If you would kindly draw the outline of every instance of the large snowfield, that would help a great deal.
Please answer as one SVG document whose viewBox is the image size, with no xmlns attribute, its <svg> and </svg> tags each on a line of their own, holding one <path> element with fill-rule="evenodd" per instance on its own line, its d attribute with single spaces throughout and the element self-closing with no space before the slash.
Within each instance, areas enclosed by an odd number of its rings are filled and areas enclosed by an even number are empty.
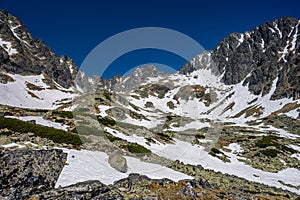
<svg viewBox="0 0 300 200">
<path fill-rule="evenodd" d="M 164 178 L 168 178 L 175 181 L 186 179 L 192 179 L 192 177 L 184 174 L 156 164 L 148 163 L 140 161 L 139 159 L 127 156 L 125 157 L 127 162 L 128 167 L 128 171 L 125 173 L 120 172 L 111 167 L 108 162 L 108 156 L 105 152 L 82 150 L 77 150 L 63 149 L 64 152 L 68 153 L 67 162 L 69 164 L 65 166 L 62 171 L 56 184 L 56 187 L 63 186 L 67 186 L 78 182 L 90 180 L 98 180 L 105 184 L 111 184 L 115 181 L 125 178 L 131 173 L 137 173 L 142 174 L 154 179 Z"/>
<path fill-rule="evenodd" d="M 42 74 L 40 75 L 24 76 L 16 74 L 7 74 L 15 80 L 14 82 L 9 82 L 5 84 L 0 83 L 0 104 L 12 106 L 25 108 L 40 109 L 56 109 L 59 105 L 59 101 L 63 99 L 67 99 L 71 100 L 74 96 L 74 94 L 68 92 L 60 91 L 62 90 L 48 89 L 50 87 L 44 83 L 43 80 L 45 78 Z M 30 90 L 26 85 L 26 83 L 30 83 L 35 85 L 43 89 L 39 91 L 35 90 Z M 30 93 L 31 93 L 37 96 L 33 97 Z"/>
</svg>

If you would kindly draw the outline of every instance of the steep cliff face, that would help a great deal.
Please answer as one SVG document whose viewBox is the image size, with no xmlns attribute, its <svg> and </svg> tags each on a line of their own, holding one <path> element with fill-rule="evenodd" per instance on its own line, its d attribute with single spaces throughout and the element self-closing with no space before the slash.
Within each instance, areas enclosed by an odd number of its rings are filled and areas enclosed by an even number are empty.
<svg viewBox="0 0 300 200">
<path fill-rule="evenodd" d="M 299 53 L 300 49 L 299 36 L 299 20 L 291 17 L 284 17 L 273 22 L 268 22 L 257 27 L 253 31 L 248 31 L 242 34 L 238 33 L 233 33 L 224 38 L 214 50 L 210 52 L 205 52 L 201 55 L 190 63 L 184 66 L 181 70 L 182 73 L 187 73 L 200 68 L 210 67 L 213 71 L 222 76 L 222 81 L 228 85 L 236 84 L 242 81 L 244 85 L 248 85 L 249 91 L 256 95 L 269 93 L 273 81 L 278 77 L 277 87 L 271 99 L 290 98 L 298 99 L 300 95 L 299 84 Z"/>
<path fill-rule="evenodd" d="M 71 58 L 64 56 L 59 57 L 52 52 L 50 48 L 45 45 L 42 40 L 33 38 L 24 25 L 18 18 L 4 11 L 0 10 L 0 62 L 1 64 L 0 69 L 9 73 L 26 74 L 31 74 L 38 75 L 42 73 L 46 74 L 60 85 L 66 88 L 70 87 L 78 71 L 77 67 Z"/>
</svg>

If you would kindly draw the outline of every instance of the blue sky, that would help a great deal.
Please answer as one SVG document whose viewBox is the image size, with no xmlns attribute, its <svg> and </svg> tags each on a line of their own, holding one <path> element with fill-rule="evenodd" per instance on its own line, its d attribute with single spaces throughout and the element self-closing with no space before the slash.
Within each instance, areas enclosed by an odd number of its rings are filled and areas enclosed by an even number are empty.
<svg viewBox="0 0 300 200">
<path fill-rule="evenodd" d="M 74 59 L 75 63 L 80 66 L 84 59 L 93 48 L 106 39 L 120 32 L 130 29 L 141 27 L 162 27 L 176 30 L 185 34 L 191 37 L 197 41 L 206 49 L 212 49 L 227 35 L 233 32 L 243 32 L 247 30 L 251 30 L 258 25 L 267 21 L 271 21 L 284 16 L 292 16 L 300 19 L 300 14 L 299 10 L 300 4 L 299 0 L 245 1 L 197 1 L 187 0 L 183 1 L 155 0 L 148 1 L 136 0 L 130 0 L 126 1 L 122 0 L 98 1 L 87 0 L 83 1 L 60 0 L 44 1 L 30 0 L 26 1 L 16 0 L 0 0 L 0 8 L 5 10 L 19 17 L 27 27 L 34 37 L 40 38 L 58 55 L 64 54 Z M 185 61 L 177 56 L 164 51 L 154 50 L 139 50 L 122 56 L 113 63 L 103 75 L 105 77 L 110 77 L 117 74 L 125 74 L 131 67 L 147 63 L 162 63 L 178 70 L 183 65 Z M 89 71 L 88 74 L 92 75 L 94 71 Z"/>
</svg>

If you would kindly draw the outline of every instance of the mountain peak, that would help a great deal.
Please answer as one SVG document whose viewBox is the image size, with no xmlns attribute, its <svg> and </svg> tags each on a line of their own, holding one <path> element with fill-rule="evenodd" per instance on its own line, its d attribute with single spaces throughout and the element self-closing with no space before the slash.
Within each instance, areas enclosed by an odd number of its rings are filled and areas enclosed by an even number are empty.
<svg viewBox="0 0 300 200">
<path fill-rule="evenodd" d="M 299 27 L 300 21 L 292 17 L 284 17 L 271 22 L 267 22 L 255 28 L 254 30 L 243 33 L 232 33 L 225 37 L 210 54 L 209 62 L 195 62 L 195 58 L 181 69 L 181 73 L 189 73 L 200 68 L 210 68 L 216 73 L 222 76 L 222 82 L 228 85 L 236 84 L 241 82 L 248 87 L 251 92 L 256 95 L 260 94 L 264 95 L 270 92 L 271 85 L 276 78 L 278 78 L 277 86 L 279 86 L 272 95 L 272 99 L 281 98 L 299 98 L 300 92 L 297 86 L 299 77 L 295 77 L 297 69 L 299 66 L 299 51 L 300 53 Z M 205 52 L 197 58 L 208 57 L 208 53 Z"/>
<path fill-rule="evenodd" d="M 0 9 L 0 61 L 1 63 L 0 70 L 11 73 L 24 74 L 32 74 L 37 75 L 44 73 L 62 86 L 68 88 L 73 85 L 73 81 L 78 71 L 78 68 L 72 59 L 65 57 L 67 56 L 58 57 L 52 52 L 50 48 L 45 45 L 42 40 L 33 38 L 21 21 L 16 17 Z"/>
</svg>

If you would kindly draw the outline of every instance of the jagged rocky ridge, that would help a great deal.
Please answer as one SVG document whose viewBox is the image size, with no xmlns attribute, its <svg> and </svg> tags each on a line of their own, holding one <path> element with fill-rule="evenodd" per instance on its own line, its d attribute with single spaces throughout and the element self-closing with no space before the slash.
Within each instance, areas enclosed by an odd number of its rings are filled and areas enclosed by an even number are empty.
<svg viewBox="0 0 300 200">
<path fill-rule="evenodd" d="M 278 194 L 272 194 L 260 193 L 254 194 L 250 191 L 245 191 L 241 188 L 233 188 L 227 191 L 222 190 L 218 186 L 209 183 L 200 178 L 189 180 L 184 180 L 177 182 L 167 179 L 151 179 L 146 176 L 137 174 L 131 174 L 126 178 L 116 181 L 112 185 L 107 185 L 95 180 L 91 180 L 77 183 L 69 186 L 54 188 L 55 183 L 61 170 L 66 161 L 66 154 L 59 150 L 42 150 L 38 151 L 32 150 L 15 150 L 11 151 L 0 151 L 0 160 L 2 168 L 0 169 L 1 183 L 0 198 L 13 199 L 28 199 L 32 200 L 53 199 L 130 199 L 208 199 L 206 198 L 215 199 L 221 198 L 226 199 L 247 199 L 263 197 L 278 198 L 282 199 L 295 198 L 295 195 L 291 193 L 284 196 L 279 192 Z"/>
<path fill-rule="evenodd" d="M 248 71 L 242 72 L 240 71 L 248 68 L 241 65 L 240 68 L 236 60 L 234 54 L 238 51 L 233 48 L 229 48 L 227 53 L 231 55 L 230 58 L 224 57 L 225 61 L 233 60 L 231 64 L 232 69 L 225 67 L 227 66 L 226 62 L 224 65 L 212 63 L 214 51 L 207 51 L 199 56 L 190 63 L 192 72 L 196 67 L 199 67 L 211 70 L 216 74 L 223 75 L 222 81 L 227 84 L 238 83 L 244 80 L 245 85 L 249 82 L 249 89 L 250 87 L 250 81 L 245 77 L 252 77 L 252 74 L 249 75 L 250 71 L 247 76 Z M 86 77 L 83 72 L 79 72 L 79 77 L 83 84 L 93 89 L 98 87 L 119 92 L 125 91 L 129 91 L 133 89 L 143 83 L 142 78 L 138 79 L 134 79 L 136 74 L 136 77 L 152 77 L 163 76 L 163 74 L 159 73 L 156 69 L 151 66 L 148 68 L 137 69 L 131 76 L 127 77 L 123 77 L 117 76 L 111 79 L 107 80 L 101 78 L 96 76 L 92 78 Z M 81 196 L 82 188 L 96 188 L 96 189 L 91 191 L 87 189 L 85 195 L 89 198 L 95 190 L 95 194 L 98 195 L 98 188 L 105 188 L 103 193 L 106 193 L 108 187 L 99 182 L 95 182 L 91 181 L 91 182 L 77 184 L 71 187 L 62 188 L 56 189 L 51 190 L 49 195 L 47 191 L 42 193 L 51 199 L 51 195 L 64 194 L 70 192 L 69 195 L 73 197 L 72 195 L 76 195 Z M 204 94 L 205 88 L 200 87 L 200 85 L 192 86 L 186 85 L 188 86 L 182 87 L 174 97 L 176 96 L 178 102 L 178 96 L 182 99 L 188 100 L 191 95 L 195 93 L 195 96 L 207 100 L 206 96 Z M 140 90 L 140 92 L 146 91 L 151 95 L 158 92 L 158 97 L 162 99 L 166 97 L 165 94 L 174 87 L 168 85 L 172 76 L 165 77 L 167 86 L 154 82 L 154 84 L 145 87 L 143 91 Z M 12 42 L 8 43 L 9 39 L 6 41 L 2 40 L 2 50 L 9 56 L 8 69 L 3 69 L 6 71 L 11 67 L 13 70 L 14 63 L 12 58 L 18 55 L 18 49 L 14 48 L 15 44 Z M 254 77 L 256 81 L 263 80 L 261 88 L 268 87 L 263 85 L 263 84 L 267 84 L 268 71 L 264 72 L 260 71 L 257 71 Z M 290 58 L 285 53 L 285 57 L 281 57 L 282 55 L 277 56 L 278 62 L 277 60 L 278 65 L 282 66 L 281 63 L 289 62 Z M 15 73 L 33 74 L 38 72 L 32 72 L 30 67 L 27 68 L 25 67 L 26 70 L 17 72 Z M 233 35 L 228 43 L 234 43 L 237 39 L 234 37 L 243 37 L 239 34 L 231 34 Z M 64 85 L 64 81 L 60 79 L 56 79 L 54 80 L 58 82 L 65 87 L 69 86 Z M 276 77 L 280 76 L 279 72 L 273 71 L 271 72 L 276 74 L 274 79 L 272 79 L 271 84 Z M 46 73 L 54 79 L 53 74 L 47 72 L 42 70 L 42 71 L 38 73 Z M 246 59 L 249 65 L 252 63 L 254 59 Z M 136 117 L 143 117 L 143 115 L 137 115 L 133 112 L 130 113 Z M 264 93 L 268 93 L 266 88 L 257 94 Z M 127 105 L 121 99 L 117 99 L 123 105 Z M 136 194 L 134 190 L 129 190 L 133 196 Z M 241 45 L 239 47 L 236 43 L 235 49 L 239 49 Z M 170 104 L 168 107 L 172 108 L 175 105 Z M 241 44 L 245 41 L 240 38 Z M 256 69 L 256 65 L 254 62 L 253 68 Z M 69 67 L 69 69 L 66 68 L 66 71 L 72 71 Z M 139 108 L 136 105 L 136 111 L 138 112 Z M 257 49 L 257 54 L 259 54 L 260 49 Z M 239 55 L 237 52 L 237 55 L 244 57 L 244 54 Z M 28 57 L 31 63 L 32 57 Z M 25 53 L 24 55 L 24 59 L 27 59 Z M 64 71 L 61 71 L 63 77 L 64 75 Z M 105 98 L 110 96 L 108 95 L 104 95 Z M 292 48 L 294 43 L 293 43 L 290 43 Z M 228 74 L 226 78 L 224 78 L 226 73 Z M 297 76 L 293 81 L 297 81 Z M 143 94 L 140 94 L 141 98 L 143 98 Z M 118 194 L 123 192 L 118 190 Z M 16 30 L 15 26 L 11 29 Z M 38 198 L 43 198 L 46 196 L 42 196 Z M 224 48 L 228 45 L 225 43 Z M 127 185 L 131 186 L 132 182 Z M 238 66 L 236 74 L 236 66 Z M 110 105 L 108 101 L 106 105 Z M 121 186 L 121 190 L 125 190 Z M 257 41 L 253 41 L 251 42 L 256 43 Z M 299 69 L 295 68 L 296 72 Z M 84 105 L 88 104 L 85 101 Z M 58 60 L 62 63 L 64 61 Z M 291 49 L 288 46 L 287 49 Z M 266 63 L 263 60 L 262 63 Z M 287 71 L 290 69 L 287 67 Z M 271 67 L 270 70 L 274 70 Z M 293 75 L 297 75 L 295 72 Z M 297 94 L 296 96 L 293 98 L 297 98 Z M 132 105 L 133 109 L 135 105 Z M 52 198 L 58 198 L 57 196 Z M 52 68 L 54 69 L 55 64 Z M 274 32 L 270 29 L 272 33 Z M 284 32 L 279 32 L 282 34 Z M 252 32 L 248 34 L 253 34 Z M 70 83 L 72 86 L 72 81 Z M 102 189 L 100 189 L 101 194 Z M 251 57 L 251 54 L 248 52 Z M 230 109 L 230 106 L 227 108 Z M 229 133 L 232 135 L 232 132 Z M 277 30 L 275 26 L 274 28 Z M 266 68 L 262 68 L 262 70 Z M 259 73 L 263 73 L 262 75 Z M 129 188 L 132 189 L 132 187 Z"/>
<path fill-rule="evenodd" d="M 248 85 L 249 91 L 256 95 L 260 94 L 264 95 L 269 92 L 273 81 L 278 77 L 277 87 L 271 99 L 290 98 L 298 99 L 300 95 L 299 86 L 299 54 L 300 49 L 299 40 L 299 20 L 291 17 L 284 17 L 273 22 L 268 22 L 257 27 L 254 30 L 243 33 L 233 33 L 224 38 L 214 50 L 210 51 L 205 51 L 183 67 L 180 72 L 186 74 L 200 68 L 210 69 L 214 73 L 222 76 L 222 80 L 226 85 L 236 84 L 242 81 L 244 85 Z M 18 18 L 4 11 L 0 11 L 0 34 L 1 38 L 0 53 L 1 70 L 12 73 L 25 74 L 38 74 L 45 73 L 51 78 L 63 87 L 68 88 L 74 85 L 74 80 L 79 87 L 84 91 L 90 91 L 99 88 L 103 88 L 117 92 L 129 92 L 134 87 L 143 83 L 144 77 L 156 77 L 163 74 L 151 66 L 147 67 L 143 70 L 136 70 L 131 76 L 127 77 L 116 76 L 110 79 L 104 79 L 98 76 L 88 77 L 83 72 L 79 71 L 73 60 L 65 56 L 57 56 L 39 39 L 34 39 L 27 29 Z"/>
<path fill-rule="evenodd" d="M 272 96 L 272 99 L 289 98 L 299 99 L 300 95 L 299 85 L 300 81 L 299 72 L 300 68 L 299 59 L 300 48 L 299 31 L 299 20 L 291 17 L 284 17 L 273 22 L 268 22 L 257 27 L 251 31 L 247 31 L 243 34 L 237 33 L 233 33 L 224 38 L 214 50 L 205 52 L 197 57 L 191 62 L 186 64 L 180 71 L 185 74 L 190 73 L 195 70 L 201 68 L 210 68 L 215 74 L 222 75 L 222 80 L 226 85 L 236 84 L 242 81 L 244 85 L 248 85 L 249 91 L 256 95 L 260 94 L 264 95 L 269 92 L 273 81 L 278 77 L 277 88 Z"/>
<path fill-rule="evenodd" d="M 32 74 L 37 75 L 44 73 L 63 87 L 68 88 L 72 86 L 72 83 L 78 72 L 78 68 L 75 64 L 72 59 L 65 56 L 61 56 L 59 57 L 52 52 L 50 48 L 45 45 L 42 40 L 33 38 L 33 37 L 28 31 L 24 24 L 16 17 L 0 9 L 0 36 L 1 40 L 0 51 L 0 70 L 11 73 L 22 74 Z"/>
<path fill-rule="evenodd" d="M 72 59 L 63 55 L 64 56 L 58 56 L 53 53 L 49 47 L 44 44 L 42 40 L 33 38 L 33 37 L 29 32 L 24 24 L 16 17 L 0 9 L 0 34 L 1 42 L 0 49 L 0 64 L 1 62 L 0 70 L 10 73 L 19 74 L 32 74 L 37 75 L 44 73 L 64 88 L 75 86 L 74 81 L 82 91 L 90 91 L 99 88 L 99 87 L 111 90 L 127 92 L 144 81 L 148 77 L 155 77 L 159 75 L 163 75 L 165 73 L 157 71 L 155 67 L 151 66 L 147 66 L 142 70 L 137 70 L 131 75 L 129 77 L 115 76 L 110 79 L 104 79 L 98 76 L 87 77 L 84 72 L 80 71 Z"/>
</svg>

